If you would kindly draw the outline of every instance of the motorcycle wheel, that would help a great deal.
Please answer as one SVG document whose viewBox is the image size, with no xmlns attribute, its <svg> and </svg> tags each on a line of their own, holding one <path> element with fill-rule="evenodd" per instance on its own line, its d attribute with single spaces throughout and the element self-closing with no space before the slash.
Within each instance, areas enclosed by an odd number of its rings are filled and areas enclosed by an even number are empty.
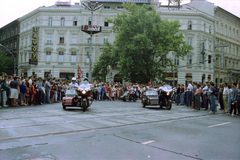
<svg viewBox="0 0 240 160">
<path fill-rule="evenodd" d="M 167 101 L 166 99 L 166 108 L 167 110 L 171 110 L 172 106 L 172 103 L 168 102 Z"/>
<path fill-rule="evenodd" d="M 135 97 L 133 97 L 133 101 L 136 102 L 137 100 L 137 98 Z"/>
<path fill-rule="evenodd" d="M 66 110 L 66 106 L 62 105 L 63 109 Z"/>
<path fill-rule="evenodd" d="M 146 105 L 145 105 L 143 101 L 142 102 L 142 106 L 144 109 Z"/>
<path fill-rule="evenodd" d="M 88 102 L 84 101 L 83 100 L 82 108 L 84 113 L 86 111 L 87 107 L 86 103 Z"/>
</svg>

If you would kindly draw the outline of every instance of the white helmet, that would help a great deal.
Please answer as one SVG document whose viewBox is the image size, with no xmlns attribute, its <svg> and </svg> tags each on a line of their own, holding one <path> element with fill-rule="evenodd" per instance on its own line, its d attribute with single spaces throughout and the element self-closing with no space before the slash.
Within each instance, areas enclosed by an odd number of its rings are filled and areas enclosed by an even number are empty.
<svg viewBox="0 0 240 160">
<path fill-rule="evenodd" d="M 76 81 L 76 78 L 74 77 L 71 79 Z"/>
</svg>

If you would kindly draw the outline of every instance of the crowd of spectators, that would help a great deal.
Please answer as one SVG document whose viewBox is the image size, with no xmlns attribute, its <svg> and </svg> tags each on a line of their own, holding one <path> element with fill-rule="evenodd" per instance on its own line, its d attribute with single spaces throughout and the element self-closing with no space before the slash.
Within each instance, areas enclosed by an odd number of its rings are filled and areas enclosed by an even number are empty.
<svg viewBox="0 0 240 160">
<path fill-rule="evenodd" d="M 193 83 L 188 82 L 187 86 L 177 84 L 173 89 L 175 93 L 175 103 L 178 105 L 184 105 L 191 108 L 198 110 L 202 107 L 205 111 L 209 111 L 209 113 L 213 113 L 217 112 L 217 107 L 219 104 L 219 110 L 225 111 L 227 115 L 236 116 L 236 115 L 240 116 L 240 83 L 236 84 L 235 82 L 231 85 L 227 83 L 221 84 L 219 87 L 212 82 L 206 82 L 205 84 L 197 83 L 193 82 Z"/>
<path fill-rule="evenodd" d="M 35 76 L 25 77 L 18 77 L 8 76 L 4 73 L 0 79 L 0 106 L 3 107 L 14 106 L 41 105 L 47 103 L 56 103 L 60 102 L 65 95 L 66 91 L 74 83 L 70 81 L 53 78 L 47 78 L 43 79 L 40 77 Z M 212 82 L 203 84 L 197 83 L 192 83 L 188 82 L 187 86 L 177 84 L 177 86 L 173 87 L 173 91 L 175 95 L 175 103 L 178 105 L 184 105 L 191 108 L 198 110 L 202 108 L 210 113 L 215 113 L 217 110 L 217 105 L 220 104 L 220 110 L 224 110 L 227 114 L 233 116 L 240 115 L 240 83 L 234 83 L 230 85 L 226 83 L 219 86 L 215 85 Z M 120 100 L 120 98 L 126 91 L 131 90 L 135 90 L 138 98 L 142 98 L 142 93 L 150 88 L 157 90 L 161 85 L 157 84 L 153 85 L 145 85 L 136 83 L 132 84 L 122 84 L 118 82 L 107 82 L 105 83 L 97 81 L 92 82 L 93 99 L 96 101 L 115 101 Z M 80 84 L 76 80 L 76 85 Z"/>
</svg>

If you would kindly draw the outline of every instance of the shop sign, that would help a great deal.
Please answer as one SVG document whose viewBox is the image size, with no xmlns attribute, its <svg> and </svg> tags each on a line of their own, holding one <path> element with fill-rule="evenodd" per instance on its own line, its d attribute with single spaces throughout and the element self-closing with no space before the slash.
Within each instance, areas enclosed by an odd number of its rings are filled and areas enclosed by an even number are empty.
<svg viewBox="0 0 240 160">
<path fill-rule="evenodd" d="M 38 29 L 37 27 L 33 27 L 32 40 L 32 56 L 30 60 L 29 58 L 29 64 L 37 65 L 38 64 L 37 53 L 38 50 L 37 49 L 38 35 Z"/>
</svg>

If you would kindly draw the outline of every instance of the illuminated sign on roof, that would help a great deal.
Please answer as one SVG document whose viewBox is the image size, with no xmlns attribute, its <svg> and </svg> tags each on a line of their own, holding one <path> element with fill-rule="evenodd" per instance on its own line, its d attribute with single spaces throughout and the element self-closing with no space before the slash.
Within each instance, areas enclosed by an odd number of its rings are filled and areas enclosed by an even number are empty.
<svg viewBox="0 0 240 160">
<path fill-rule="evenodd" d="M 103 2 L 118 3 L 128 2 L 137 3 L 150 3 L 150 0 L 89 0 L 92 2 Z"/>
<path fill-rule="evenodd" d="M 69 2 L 64 2 L 58 1 L 54 3 L 59 6 L 67 6 L 71 5 L 71 4 L 70 0 Z"/>
</svg>

